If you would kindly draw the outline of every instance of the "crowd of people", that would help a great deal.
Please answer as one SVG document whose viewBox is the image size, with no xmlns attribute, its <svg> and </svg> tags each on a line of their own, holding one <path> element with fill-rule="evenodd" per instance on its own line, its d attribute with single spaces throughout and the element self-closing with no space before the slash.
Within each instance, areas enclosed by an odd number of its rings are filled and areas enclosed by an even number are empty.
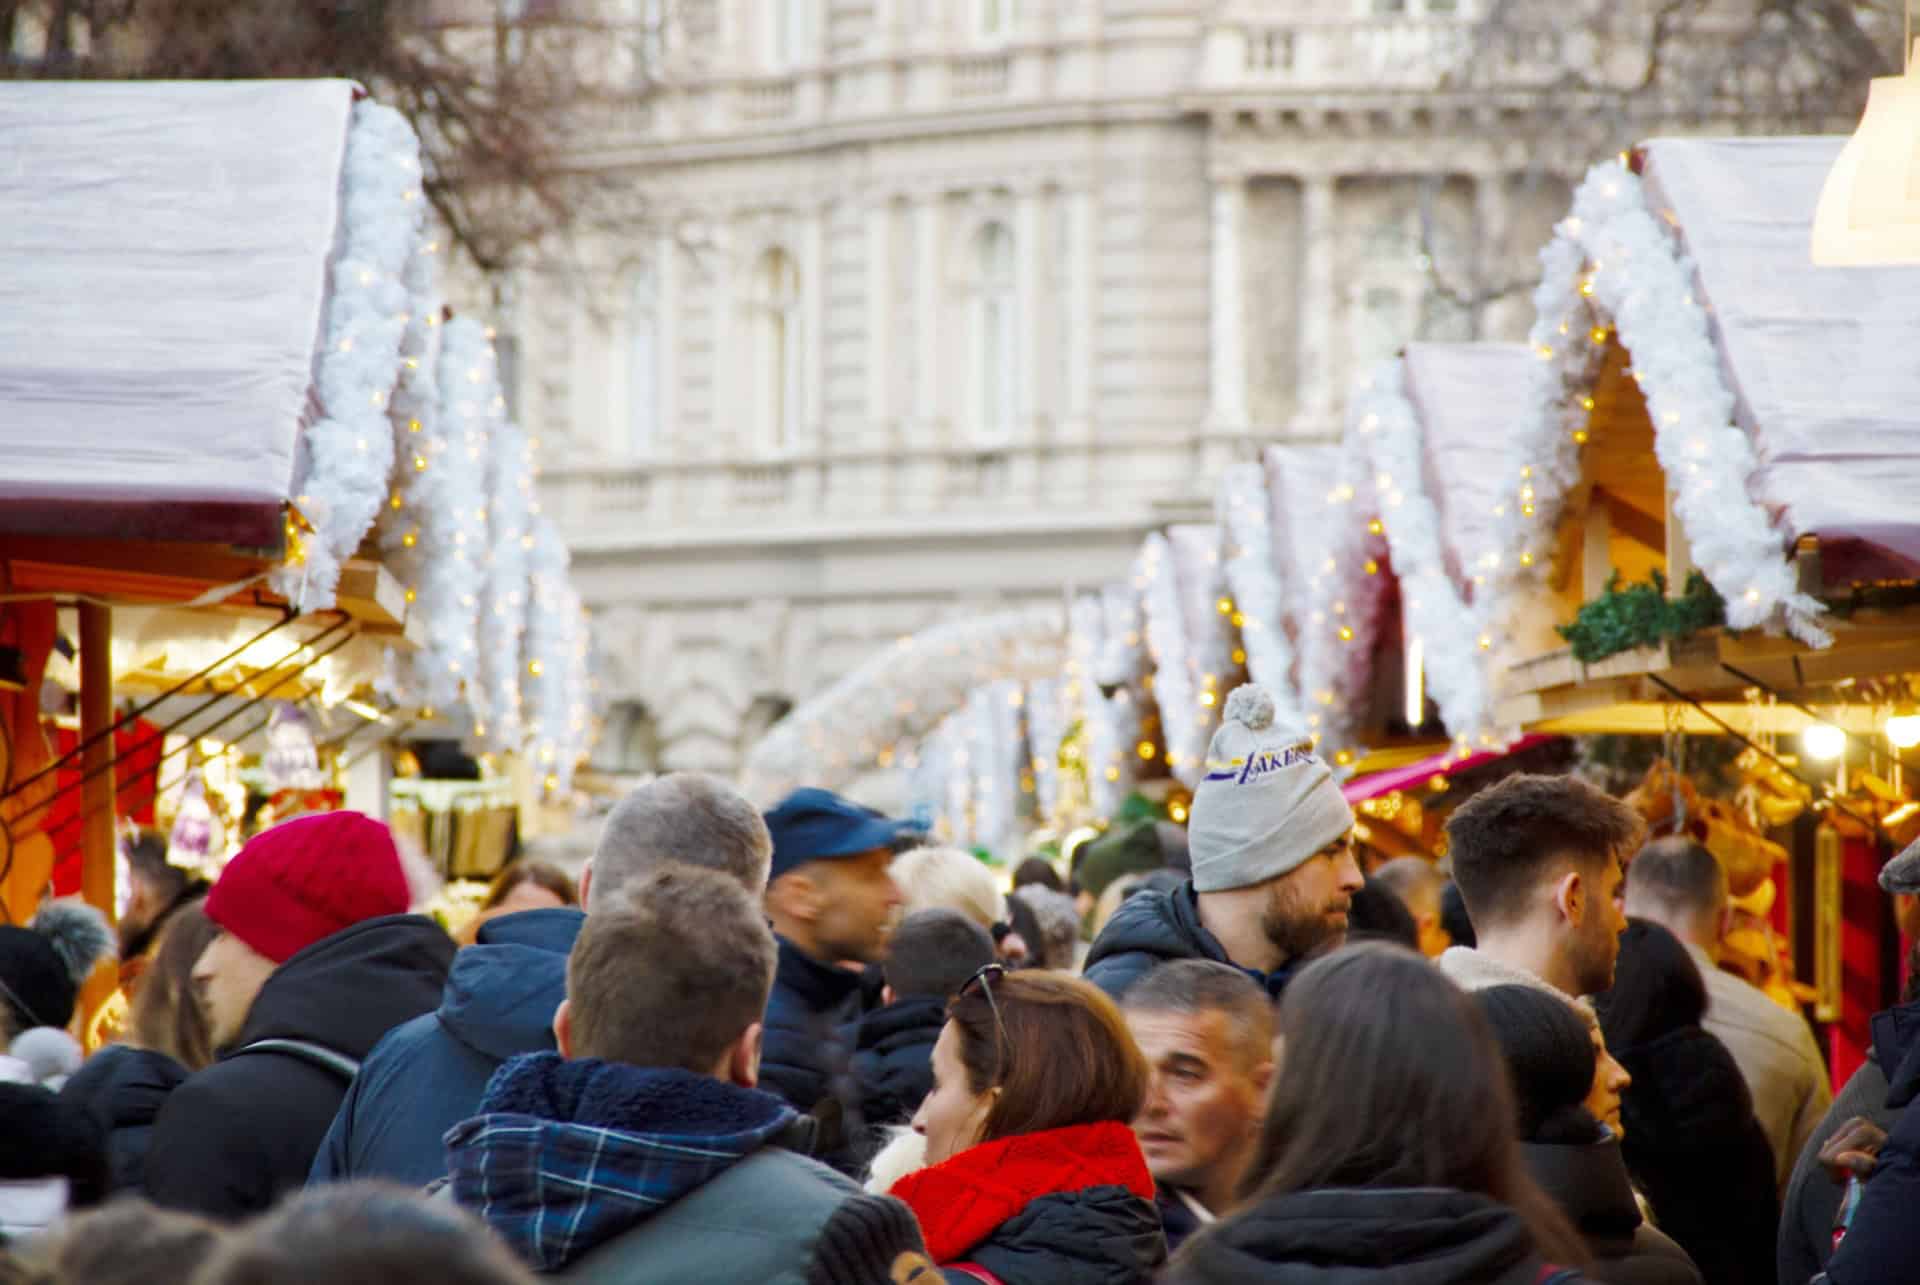
<svg viewBox="0 0 1920 1285">
<path fill-rule="evenodd" d="M 800 789 L 764 815 L 720 781 L 681 773 L 643 784 L 612 810 L 578 885 L 551 868 L 509 868 L 459 940 L 419 912 L 427 884 L 382 823 L 348 811 L 304 817 L 261 832 L 204 888 L 142 855 L 119 939 L 84 907 L 52 902 L 32 924 L 0 928 L 0 1282 L 255 1285 L 304 1282 L 796 1282 L 1041 1285 L 1275 1281 L 1428 1285 L 1852 1285 L 1920 1279 L 1904 1198 L 1920 1181 L 1920 1002 L 1876 1020 L 1874 1058 L 1834 1102 L 1807 1024 L 1715 965 L 1727 882 L 1712 854 L 1684 839 L 1645 840 L 1635 811 L 1575 776 L 1512 775 L 1471 797 L 1448 818 L 1448 873 L 1417 857 L 1362 872 L 1350 809 L 1332 772 L 1257 686 L 1230 696 L 1184 831 L 1154 823 L 1114 828 L 1067 868 L 1026 861 L 1006 889 L 991 868 L 827 790 Z M 139 983 L 120 1038 L 84 1059 L 67 1031 L 95 961 L 118 951 Z"/>
</svg>

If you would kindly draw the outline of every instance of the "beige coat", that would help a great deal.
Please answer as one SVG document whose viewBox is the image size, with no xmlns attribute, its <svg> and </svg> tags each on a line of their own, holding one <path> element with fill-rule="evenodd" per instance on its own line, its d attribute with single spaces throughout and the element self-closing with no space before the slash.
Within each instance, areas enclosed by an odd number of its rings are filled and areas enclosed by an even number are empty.
<svg viewBox="0 0 1920 1285">
<path fill-rule="evenodd" d="M 1752 1093 L 1756 1117 L 1774 1151 L 1777 1185 L 1783 1192 L 1802 1149 L 1831 1104 L 1832 1094 L 1827 1070 L 1806 1020 L 1776 1004 L 1757 988 L 1718 968 L 1707 952 L 1690 943 L 1688 947 L 1705 978 L 1709 1004 L 1703 1026 L 1729 1049 Z"/>
</svg>

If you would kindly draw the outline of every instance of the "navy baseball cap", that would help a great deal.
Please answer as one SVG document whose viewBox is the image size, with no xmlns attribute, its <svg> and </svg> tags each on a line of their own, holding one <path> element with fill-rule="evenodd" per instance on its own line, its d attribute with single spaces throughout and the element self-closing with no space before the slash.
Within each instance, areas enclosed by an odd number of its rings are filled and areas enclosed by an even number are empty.
<svg viewBox="0 0 1920 1285">
<path fill-rule="evenodd" d="M 821 788 L 801 788 L 789 795 L 764 816 L 774 843 L 769 879 L 775 879 L 809 862 L 853 857 L 879 849 L 891 849 L 900 834 L 918 831 L 909 823 L 892 820 Z"/>
</svg>

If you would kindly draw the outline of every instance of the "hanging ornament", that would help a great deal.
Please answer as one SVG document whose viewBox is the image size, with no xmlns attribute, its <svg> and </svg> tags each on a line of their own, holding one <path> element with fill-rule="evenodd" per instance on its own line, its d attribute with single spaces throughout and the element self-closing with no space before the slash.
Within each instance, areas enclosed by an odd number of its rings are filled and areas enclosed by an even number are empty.
<svg viewBox="0 0 1920 1285">
<path fill-rule="evenodd" d="M 326 782 L 319 766 L 318 752 L 310 723 L 304 713 L 294 704 L 281 702 L 271 717 L 268 729 L 268 748 L 263 762 L 269 794 L 277 794 L 284 790 L 310 791 L 322 788 Z"/>
</svg>

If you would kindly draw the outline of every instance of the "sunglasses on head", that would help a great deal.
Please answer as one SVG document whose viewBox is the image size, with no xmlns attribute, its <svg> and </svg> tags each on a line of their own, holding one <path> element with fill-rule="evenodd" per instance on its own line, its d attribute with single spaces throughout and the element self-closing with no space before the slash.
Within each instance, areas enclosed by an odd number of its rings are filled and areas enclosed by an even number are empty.
<svg viewBox="0 0 1920 1285">
<path fill-rule="evenodd" d="M 976 971 L 956 994 L 956 1001 L 966 998 L 977 985 L 984 996 L 995 1024 L 997 1040 L 996 1057 L 996 1081 L 1004 1074 L 1005 1064 L 1009 1043 L 1007 1031 L 991 985 L 992 981 L 1006 976 L 1008 970 L 1002 963 L 990 962 Z"/>
</svg>

